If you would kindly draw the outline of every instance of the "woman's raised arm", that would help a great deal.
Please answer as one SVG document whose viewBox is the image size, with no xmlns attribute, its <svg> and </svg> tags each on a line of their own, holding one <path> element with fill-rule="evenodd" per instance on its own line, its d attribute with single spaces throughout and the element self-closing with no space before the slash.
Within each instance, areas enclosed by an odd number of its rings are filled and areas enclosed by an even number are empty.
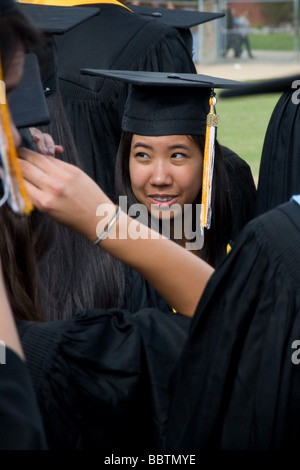
<svg viewBox="0 0 300 470">
<path fill-rule="evenodd" d="M 185 315 L 192 316 L 204 289 L 213 271 L 209 265 L 186 250 L 121 212 L 119 217 L 105 239 L 98 243 L 102 248 L 140 273 L 145 279 L 149 281 L 173 308 Z M 51 157 L 46 157 L 26 149 L 19 149 L 20 162 L 29 196 L 36 208 L 45 213 L 60 223 L 87 237 L 92 243 L 96 240 L 116 211 L 115 206 L 96 183 L 87 175 L 76 167 Z"/>
</svg>

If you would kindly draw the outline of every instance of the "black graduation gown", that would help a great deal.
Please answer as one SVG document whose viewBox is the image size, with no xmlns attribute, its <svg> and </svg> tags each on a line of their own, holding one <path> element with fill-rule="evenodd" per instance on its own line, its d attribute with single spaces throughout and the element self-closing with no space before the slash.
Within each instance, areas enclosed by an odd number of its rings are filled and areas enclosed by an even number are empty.
<svg viewBox="0 0 300 470">
<path fill-rule="evenodd" d="M 121 135 L 121 122 L 127 94 L 127 84 L 107 79 L 84 76 L 80 74 L 80 68 L 120 69 L 152 71 L 196 73 L 195 65 L 182 37 L 176 29 L 161 23 L 131 12 L 121 6 L 108 4 L 99 4 L 101 10 L 100 14 L 61 36 L 56 36 L 59 84 L 67 114 L 78 147 L 83 159 L 87 173 L 96 181 L 109 196 L 113 198 L 115 159 Z"/>
<path fill-rule="evenodd" d="M 226 170 L 228 175 L 233 214 L 233 224 L 231 238 L 234 241 L 243 228 L 255 215 L 256 199 L 256 188 L 251 169 L 247 162 L 240 158 L 237 154 L 227 147 L 221 145 Z"/>
<path fill-rule="evenodd" d="M 262 152 L 259 174 L 257 194 L 257 216 L 289 200 L 292 195 L 300 193 L 300 135 L 299 131 L 300 121 L 300 106 L 292 101 L 292 95 L 296 91 L 292 89 L 283 93 L 275 107 L 273 112 L 267 129 Z"/>
<path fill-rule="evenodd" d="M 0 450 L 46 450 L 47 446 L 43 426 L 29 372 L 28 371 L 26 365 L 16 353 L 7 347 L 6 350 L 6 363 L 0 365 Z"/>
<path fill-rule="evenodd" d="M 294 202 L 289 202 L 250 222 L 241 234 L 238 242 L 211 279 L 201 299 L 191 326 L 190 334 L 172 379 L 172 402 L 169 415 L 167 449 L 220 450 L 274 450 L 298 448 L 300 436 L 300 364 L 293 363 L 292 356 L 295 352 L 299 363 L 300 353 L 292 347 L 294 341 L 300 340 L 300 207 Z"/>
<path fill-rule="evenodd" d="M 149 308 L 153 308 L 168 313 L 173 313 L 172 307 L 170 307 L 163 297 L 159 294 L 155 288 L 138 273 L 134 270 L 125 265 L 126 279 L 126 289 L 124 299 L 124 308 L 132 313 L 135 313 L 141 310 Z"/>
<path fill-rule="evenodd" d="M 135 314 L 120 310 L 96 310 L 83 312 L 70 320 L 43 323 L 22 322 L 18 325 L 20 336 L 37 395 L 50 449 L 97 450 L 127 451 L 134 448 L 140 452 L 151 449 L 161 448 L 166 423 L 169 400 L 168 385 L 170 375 L 182 349 L 190 323 L 190 319 L 179 315 L 163 313 L 154 309 L 148 309 Z"/>
</svg>

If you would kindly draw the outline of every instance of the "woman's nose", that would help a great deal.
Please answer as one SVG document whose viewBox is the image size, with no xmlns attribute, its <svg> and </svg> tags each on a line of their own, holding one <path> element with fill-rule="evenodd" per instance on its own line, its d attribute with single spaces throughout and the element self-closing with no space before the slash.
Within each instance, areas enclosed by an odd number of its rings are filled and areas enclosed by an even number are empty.
<svg viewBox="0 0 300 470">
<path fill-rule="evenodd" d="M 153 165 L 152 169 L 152 173 L 150 179 L 150 184 L 157 186 L 168 186 L 172 184 L 173 180 L 170 168 L 167 162 L 158 162 Z"/>
</svg>

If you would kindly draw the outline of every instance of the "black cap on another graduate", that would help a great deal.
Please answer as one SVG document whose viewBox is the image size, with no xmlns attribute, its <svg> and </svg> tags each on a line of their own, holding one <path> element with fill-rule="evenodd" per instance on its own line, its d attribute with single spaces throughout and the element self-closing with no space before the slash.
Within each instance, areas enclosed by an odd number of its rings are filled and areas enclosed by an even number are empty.
<svg viewBox="0 0 300 470">
<path fill-rule="evenodd" d="M 45 5 L 22 3 L 18 3 L 18 7 L 32 22 L 35 26 L 37 28 L 48 34 L 62 34 L 79 25 L 83 22 L 96 15 L 100 12 L 100 9 L 95 7 L 73 7 L 59 6 Z"/>
<path fill-rule="evenodd" d="M 241 82 L 204 75 L 196 74 L 178 74 L 159 72 L 152 72 L 82 69 L 81 73 L 89 75 L 100 76 L 123 81 L 130 84 L 122 124 L 122 130 L 142 135 L 186 135 L 190 134 L 205 135 L 207 115 L 210 109 L 209 104 L 212 88 L 230 88 L 241 86 Z"/>
<path fill-rule="evenodd" d="M 40 67 L 41 77 L 46 96 L 54 94 L 57 88 L 58 81 L 57 72 L 57 61 L 55 47 L 53 39 L 53 35 L 61 35 L 81 24 L 99 13 L 101 9 L 94 7 L 68 7 L 41 5 L 22 3 L 18 3 L 19 10 L 29 18 L 34 26 L 46 34 L 48 39 L 37 52 Z"/>
<path fill-rule="evenodd" d="M 12 93 L 10 98 L 9 105 L 14 122 L 18 128 L 29 127 L 34 127 L 48 124 L 50 120 L 47 104 L 41 80 L 39 66 L 37 58 L 33 53 L 25 54 L 25 61 L 23 74 L 20 82 L 17 87 Z"/>
<path fill-rule="evenodd" d="M 281 93 L 287 91 L 291 91 L 296 88 L 297 88 L 299 84 L 293 85 L 294 82 L 300 80 L 300 74 L 292 75 L 292 76 L 276 78 L 277 79 L 264 80 L 257 82 L 246 84 L 237 89 L 233 90 L 227 90 L 222 92 L 219 96 L 226 98 L 258 94 Z"/>
<path fill-rule="evenodd" d="M 185 42 L 188 49 L 192 55 L 194 54 L 192 32 L 191 34 L 190 28 L 225 16 L 225 13 L 204 12 L 200 11 L 193 11 L 182 9 L 157 8 L 141 5 L 142 6 L 129 5 L 130 9 L 134 12 L 153 20 L 156 20 L 170 27 L 173 27 L 178 30 Z"/>
<path fill-rule="evenodd" d="M 16 1 L 14 0 L 0 0 L 0 17 L 10 12 L 15 9 L 16 5 Z"/>
<path fill-rule="evenodd" d="M 134 12 L 147 17 L 155 19 L 169 26 L 172 26 L 178 29 L 189 29 L 194 26 L 208 22 L 225 16 L 225 13 L 204 12 L 200 11 L 193 11 L 181 9 L 156 8 L 142 5 L 137 6 L 128 4 L 129 8 Z"/>
</svg>

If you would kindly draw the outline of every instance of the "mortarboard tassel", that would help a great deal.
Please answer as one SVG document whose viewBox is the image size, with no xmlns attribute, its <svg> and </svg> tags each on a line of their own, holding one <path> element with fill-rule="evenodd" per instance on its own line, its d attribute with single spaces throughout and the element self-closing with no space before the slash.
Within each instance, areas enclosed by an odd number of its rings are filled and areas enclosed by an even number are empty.
<svg viewBox="0 0 300 470">
<path fill-rule="evenodd" d="M 4 191 L 4 194 L 0 202 L 0 206 L 4 204 L 7 201 L 13 211 L 22 214 L 29 215 L 33 208 L 33 206 L 28 197 L 23 178 L 18 160 L 10 125 L 9 113 L 6 101 L 5 91 L 3 86 L 0 97 L 0 160 L 2 168 L 2 179 Z M 1 60 L 0 61 L 0 84 L 4 83 L 3 78 Z"/>
<path fill-rule="evenodd" d="M 215 148 L 215 142 L 216 128 L 219 123 L 219 118 L 215 111 L 216 99 L 215 94 L 213 91 L 209 100 L 210 110 L 207 116 L 207 120 L 205 140 L 203 171 L 201 211 L 200 221 L 201 231 L 205 228 L 209 229 L 211 221 L 211 202 L 212 184 L 214 164 Z"/>
</svg>

